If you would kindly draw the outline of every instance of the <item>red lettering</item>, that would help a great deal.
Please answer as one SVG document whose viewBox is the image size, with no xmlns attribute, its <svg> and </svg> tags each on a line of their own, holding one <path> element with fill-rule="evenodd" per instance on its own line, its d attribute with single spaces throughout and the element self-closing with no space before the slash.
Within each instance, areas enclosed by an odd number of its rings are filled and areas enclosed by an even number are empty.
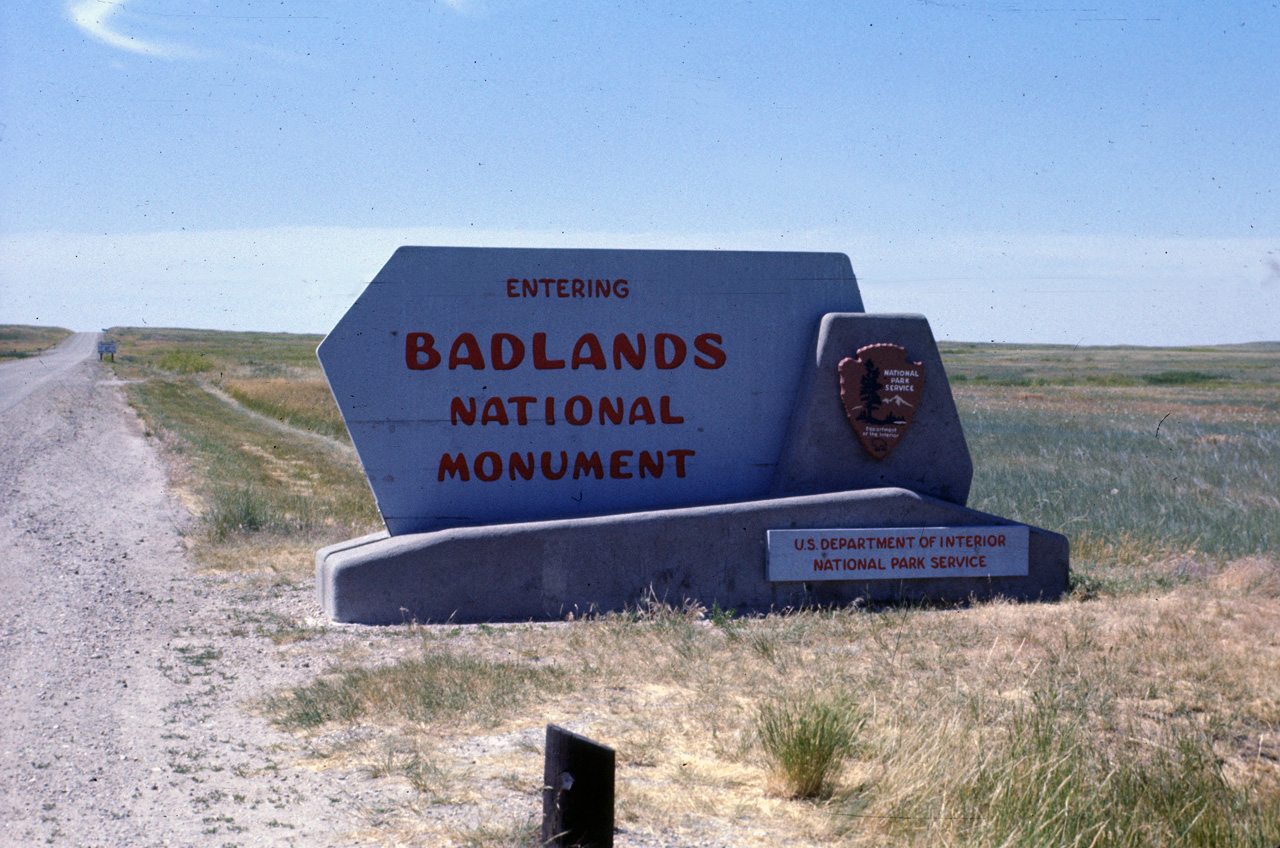
<svg viewBox="0 0 1280 848">
<path fill-rule="evenodd" d="M 726 363 L 726 354 L 718 345 L 722 344 L 722 338 L 719 334 L 709 333 L 704 333 L 697 336 L 694 341 L 694 346 L 696 350 L 708 358 L 704 359 L 700 356 L 695 356 L 694 362 L 698 366 L 705 369 L 718 369 Z"/>
<path fill-rule="evenodd" d="M 656 479 L 662 476 L 664 464 L 664 456 L 661 450 L 652 455 L 647 451 L 641 451 L 639 458 L 639 466 L 640 478 L 643 479 L 648 475 Z"/>
<path fill-rule="evenodd" d="M 464 454 L 460 453 L 453 457 L 446 453 L 441 458 L 438 473 L 438 482 L 444 482 L 447 473 L 449 477 L 457 477 L 462 481 L 468 481 L 470 477 Z"/>
<path fill-rule="evenodd" d="M 663 424 L 678 424 L 684 422 L 684 416 L 673 416 L 670 411 L 670 396 L 660 396 L 660 418 Z"/>
<path fill-rule="evenodd" d="M 658 333 L 654 339 L 655 364 L 659 369 L 668 370 L 676 368 L 683 363 L 687 353 L 687 347 L 683 339 L 678 336 L 667 333 Z M 667 344 L 671 345 L 671 353 L 668 357 Z"/>
<path fill-rule="evenodd" d="M 541 455 L 541 467 L 544 477 L 550 480 L 557 480 L 563 478 L 568 469 L 568 457 L 565 451 L 560 451 L 560 466 L 558 470 L 553 472 L 551 468 L 552 453 L 545 451 Z"/>
<path fill-rule="evenodd" d="M 646 354 L 645 338 L 643 334 L 637 334 L 637 346 L 633 348 L 627 334 L 616 334 L 613 344 L 613 359 L 615 369 L 622 370 L 622 359 L 626 359 L 633 369 L 639 370 L 643 367 Z"/>
<path fill-rule="evenodd" d="M 537 297 L 537 280 L 522 279 L 521 286 L 522 297 Z"/>
<path fill-rule="evenodd" d="M 568 279 L 559 279 L 556 281 L 557 289 L 557 297 L 564 298 L 569 296 L 569 294 L 567 286 L 569 282 Z"/>
<path fill-rule="evenodd" d="M 611 453 L 610 458 L 610 477 L 613 479 L 630 479 L 635 475 L 625 471 L 626 467 L 626 463 L 625 458 L 629 457 L 633 455 L 632 451 L 619 450 Z"/>
<path fill-rule="evenodd" d="M 551 360 L 546 357 L 546 347 L 547 333 L 535 333 L 533 337 L 533 360 L 535 369 L 544 370 L 553 370 L 565 368 L 565 360 Z"/>
<path fill-rule="evenodd" d="M 598 452 L 593 452 L 588 456 L 585 452 L 579 451 L 575 460 L 573 472 L 573 479 L 578 479 L 582 474 L 589 475 L 593 472 L 596 479 L 603 479 L 604 473 L 602 463 Z"/>
<path fill-rule="evenodd" d="M 471 333 L 463 333 L 456 338 L 450 350 L 449 369 L 454 370 L 460 365 L 469 365 L 476 370 L 484 370 L 484 360 L 478 342 Z M 460 354 L 464 347 L 469 352 L 464 356 Z"/>
<path fill-rule="evenodd" d="M 507 281 L 507 296 L 510 298 L 518 297 L 516 290 L 516 284 L 520 282 L 518 278 L 509 278 Z"/>
<path fill-rule="evenodd" d="M 596 333 L 583 333 L 573 345 L 571 360 L 551 358 L 547 352 L 548 333 L 534 333 L 532 339 L 532 360 L 534 368 L 540 370 L 560 370 L 568 366 L 575 370 L 591 367 L 597 370 L 608 370 L 608 359 Z M 509 332 L 497 332 L 490 336 L 489 359 L 492 369 L 500 371 L 512 370 L 525 363 L 527 344 L 521 337 Z M 441 365 L 442 355 L 435 347 L 435 337 L 429 333 L 413 332 L 405 336 L 405 364 L 410 370 L 429 370 Z M 627 365 L 636 370 L 644 369 L 648 352 L 645 333 L 630 334 L 618 333 L 613 337 L 612 356 L 614 370 L 622 370 Z M 671 370 L 679 367 L 688 359 L 688 344 L 681 336 L 670 333 L 658 333 L 652 337 L 654 364 L 659 370 Z M 466 366 L 483 371 L 486 366 L 483 349 L 473 333 L 465 332 L 456 336 L 449 350 L 449 368 L 453 370 Z M 703 369 L 718 369 L 725 365 L 728 357 L 721 347 L 722 336 L 704 332 L 694 338 L 694 364 Z M 509 288 L 510 296 L 515 297 L 514 288 Z"/>
<path fill-rule="evenodd" d="M 509 425 L 509 420 L 501 398 L 495 396 L 490 398 L 485 404 L 481 416 L 481 424 L 484 425 L 492 422 L 504 426 Z"/>
<path fill-rule="evenodd" d="M 565 418 L 570 424 L 579 426 L 587 424 L 591 420 L 592 414 L 592 407 L 589 399 L 583 396 L 575 396 L 570 398 L 565 407 Z M 579 414 L 575 415 L 575 405 Z"/>
<path fill-rule="evenodd" d="M 495 333 L 491 339 L 491 362 L 495 370 L 511 370 L 523 362 L 525 351 L 524 343 L 516 336 L 509 333 Z M 504 345 L 510 345 L 512 353 L 510 358 L 506 358 L 503 354 Z"/>
<path fill-rule="evenodd" d="M 678 478 L 682 478 L 686 476 L 685 471 L 685 465 L 684 461 L 686 457 L 695 455 L 695 451 L 684 449 L 667 450 L 667 455 L 675 459 L 676 463 L 676 473 Z"/>
<path fill-rule="evenodd" d="M 412 332 L 406 334 L 405 341 L 406 345 L 405 354 L 405 359 L 407 367 L 412 370 L 428 370 L 440 365 L 441 355 L 434 348 L 434 337 L 429 333 Z M 420 354 L 426 354 L 427 360 L 423 363 L 419 358 Z"/>
<path fill-rule="evenodd" d="M 455 396 L 451 402 L 450 413 L 452 425 L 456 426 L 460 418 L 465 425 L 473 425 L 476 418 L 476 401 L 474 397 L 468 398 L 469 406 L 464 406 L 461 398 Z"/>
<path fill-rule="evenodd" d="M 617 406 L 615 408 L 609 397 L 601 397 L 599 407 L 599 422 L 604 425 L 606 417 L 614 424 L 621 424 L 624 414 L 624 403 L 621 397 L 617 397 Z"/>
<path fill-rule="evenodd" d="M 517 413 L 517 423 L 525 426 L 528 422 L 526 411 L 528 404 L 533 403 L 537 398 L 526 396 L 517 396 L 508 398 L 508 402 L 516 405 Z"/>
<path fill-rule="evenodd" d="M 508 467 L 511 480 L 515 481 L 517 473 L 525 480 L 532 480 L 536 465 L 532 451 L 523 455 L 517 452 L 512 452 L 509 457 Z"/>
<path fill-rule="evenodd" d="M 588 364 L 593 366 L 598 370 L 603 370 L 607 368 L 607 363 L 601 346 L 596 336 L 590 332 L 580 337 L 575 345 L 572 355 L 572 369 L 577 370 L 581 365 Z M 581 355 L 584 349 L 588 350 L 586 356 Z"/>
<path fill-rule="evenodd" d="M 638 419 L 648 424 L 654 424 L 656 421 L 651 405 L 646 397 L 641 396 L 634 401 L 630 410 L 628 424 L 634 424 Z"/>
<path fill-rule="evenodd" d="M 547 425 L 555 425 L 554 401 L 554 397 L 547 397 L 545 403 L 545 421 Z"/>
<path fill-rule="evenodd" d="M 574 279 L 571 284 L 572 288 L 572 296 L 576 298 L 584 297 L 584 281 L 580 279 Z"/>
<path fill-rule="evenodd" d="M 613 288 L 615 295 L 619 298 L 625 298 L 629 295 L 628 281 L 624 279 L 619 279 L 614 281 Z"/>
<path fill-rule="evenodd" d="M 501 476 L 502 470 L 502 461 L 500 457 L 497 453 L 490 451 L 481 453 L 476 459 L 474 469 L 477 478 L 485 482 L 492 482 L 496 480 Z M 491 466 L 491 471 L 486 472 L 484 466 L 487 460 Z"/>
</svg>

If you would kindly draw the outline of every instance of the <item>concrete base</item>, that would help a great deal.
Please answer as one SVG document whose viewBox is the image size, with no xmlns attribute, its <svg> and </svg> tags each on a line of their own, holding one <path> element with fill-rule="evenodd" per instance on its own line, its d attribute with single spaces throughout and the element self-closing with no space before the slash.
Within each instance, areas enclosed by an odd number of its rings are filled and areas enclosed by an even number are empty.
<svg viewBox="0 0 1280 848">
<path fill-rule="evenodd" d="M 1015 522 L 900 488 L 880 488 L 606 516 L 451 529 L 392 537 L 382 532 L 325 548 L 317 553 L 317 585 L 322 608 L 334 621 L 379 624 L 406 622 L 545 620 L 632 607 L 650 593 L 673 605 L 689 600 L 746 613 L 801 606 L 846 604 L 858 599 L 878 600 L 1053 599 L 1068 591 L 1069 548 L 1066 536 L 1032 527 L 1030 533 L 1030 565 L 1027 577 L 947 578 L 771 583 L 764 579 L 767 529 L 1011 525 Z"/>
</svg>

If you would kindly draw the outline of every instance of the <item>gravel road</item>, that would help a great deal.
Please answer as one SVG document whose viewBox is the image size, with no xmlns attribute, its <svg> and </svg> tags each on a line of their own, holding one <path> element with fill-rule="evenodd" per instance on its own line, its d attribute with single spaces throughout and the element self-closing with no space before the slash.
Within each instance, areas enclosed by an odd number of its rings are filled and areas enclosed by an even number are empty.
<svg viewBox="0 0 1280 848">
<path fill-rule="evenodd" d="M 381 794 L 397 791 L 337 768 L 323 771 L 298 767 L 297 741 L 277 731 L 246 705 L 277 687 L 310 679 L 316 647 L 277 645 L 245 622 L 301 619 L 316 614 L 309 585 L 245 594 L 244 582 L 197 575 L 185 557 L 180 530 L 190 518 L 166 492 L 164 470 L 110 370 L 95 359 L 96 334 L 77 334 L 49 355 L 0 367 L 0 845 L 136 846 L 345 845 L 359 844 L 360 811 L 378 807 Z M 369 638 L 355 632 L 331 632 L 339 640 Z"/>
</svg>

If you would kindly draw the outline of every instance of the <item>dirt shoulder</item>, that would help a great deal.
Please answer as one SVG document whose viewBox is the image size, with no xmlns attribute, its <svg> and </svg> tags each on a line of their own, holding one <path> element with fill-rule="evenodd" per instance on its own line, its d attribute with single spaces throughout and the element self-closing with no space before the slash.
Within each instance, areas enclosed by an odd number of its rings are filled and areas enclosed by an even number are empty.
<svg viewBox="0 0 1280 848">
<path fill-rule="evenodd" d="M 0 845 L 350 845 L 383 794 L 399 791 L 338 768 L 320 772 L 293 766 L 300 756 L 293 738 L 274 729 L 251 709 L 254 702 L 277 688 L 312 678 L 319 645 L 273 640 L 280 630 L 317 624 L 311 584 L 196 575 L 185 554 L 182 533 L 190 518 L 166 491 L 165 472 L 107 369 L 88 359 L 0 414 L 0 740 Z M 325 652 L 345 641 L 395 639 L 395 635 L 325 629 Z"/>
</svg>

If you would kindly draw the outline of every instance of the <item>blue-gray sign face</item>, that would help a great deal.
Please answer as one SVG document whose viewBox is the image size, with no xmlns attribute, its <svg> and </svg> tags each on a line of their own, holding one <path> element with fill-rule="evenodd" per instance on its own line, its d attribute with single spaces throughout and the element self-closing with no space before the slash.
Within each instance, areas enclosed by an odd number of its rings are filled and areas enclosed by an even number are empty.
<svg viewBox="0 0 1280 848">
<path fill-rule="evenodd" d="M 394 535 L 458 526 L 567 517 L 749 499 L 767 496 L 805 360 L 823 313 L 863 311 L 848 257 L 832 253 L 447 248 L 403 247 L 398 250 L 319 347 L 318 354 L 389 530 Z"/>
</svg>

